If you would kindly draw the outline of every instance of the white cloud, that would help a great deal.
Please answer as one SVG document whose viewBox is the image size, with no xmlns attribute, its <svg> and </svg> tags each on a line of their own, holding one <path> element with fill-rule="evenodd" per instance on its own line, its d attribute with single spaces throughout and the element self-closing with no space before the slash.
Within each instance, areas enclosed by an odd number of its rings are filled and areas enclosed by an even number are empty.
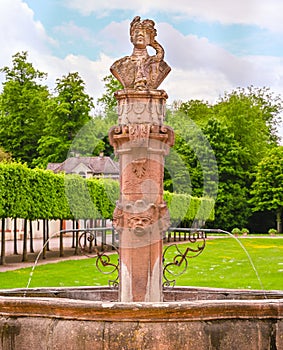
<svg viewBox="0 0 283 350">
<path fill-rule="evenodd" d="M 108 51 L 115 54 L 120 53 L 127 55 L 131 54 L 132 50 L 132 45 L 130 41 L 129 32 L 130 20 L 125 20 L 127 21 L 117 22 L 113 21 L 99 32 L 98 36 L 103 50 Z"/>
<path fill-rule="evenodd" d="M 70 72 L 78 72 L 84 81 L 86 85 L 86 91 L 89 95 L 94 97 L 95 101 L 99 97 L 100 97 L 103 91 L 103 85 L 102 80 L 105 76 L 110 74 L 109 68 L 113 62 L 113 59 L 103 54 L 102 53 L 97 61 L 93 61 L 84 56 L 70 55 L 66 56 L 64 59 L 60 59 L 53 57 L 52 60 L 54 64 L 51 65 L 56 68 L 52 70 L 52 78 L 50 74 L 51 80 L 55 81 L 55 79 L 67 74 Z M 44 62 L 49 66 L 45 67 L 50 70 L 50 62 Z"/>
<path fill-rule="evenodd" d="M 22 51 L 28 51 L 28 61 L 32 63 L 36 69 L 48 73 L 47 85 L 51 88 L 54 88 L 56 79 L 71 72 L 77 71 L 86 83 L 86 89 L 88 93 L 96 98 L 101 96 L 103 85 L 101 81 L 104 76 L 110 73 L 109 68 L 114 61 L 102 53 L 97 61 L 93 61 L 83 56 L 68 55 L 62 59 L 51 54 L 50 45 L 55 45 L 56 43 L 52 38 L 48 37 L 42 24 L 34 19 L 34 13 L 22 0 L 0 0 L 0 6 L 0 36 L 1 53 L 0 60 L 0 67 L 7 66 L 11 66 L 12 55 Z M 79 31 L 80 36 L 85 35 L 85 39 L 90 38 L 87 31 Z M 69 30 L 78 31 L 78 29 L 75 25 L 69 25 Z M 0 74 L 0 82 L 4 81 L 4 74 Z"/>
<path fill-rule="evenodd" d="M 32 48 L 36 48 L 38 51 L 47 52 L 48 45 L 55 44 L 54 40 L 48 37 L 41 23 L 34 20 L 34 13 L 27 5 L 20 0 L 1 0 L 0 5 L 0 32 L 2 37 L 1 40 L 1 50 L 0 65 L 7 61 L 7 56 L 10 56 L 18 51 L 28 51 Z"/>
<path fill-rule="evenodd" d="M 82 14 L 87 15 L 91 14 L 92 12 L 102 16 L 107 15 L 112 11 L 119 10 L 131 10 L 137 14 L 154 16 L 154 12 L 165 12 L 182 17 L 196 18 L 207 21 L 217 21 L 224 24 L 235 23 L 256 25 L 277 32 L 283 32 L 283 23 L 282 19 L 283 7 L 283 2 L 280 0 L 240 0 L 236 1 L 218 0 L 178 0 L 174 1 L 170 0 L 137 0 L 133 1 L 123 0 L 118 1 L 116 0 L 101 1 L 85 0 L 67 0 L 65 4 L 74 9 L 79 10 Z"/>
<path fill-rule="evenodd" d="M 165 50 L 165 59 L 169 65 L 173 68 L 169 78 L 174 72 L 183 72 L 179 76 L 185 85 L 185 76 L 191 77 L 186 81 L 189 85 L 192 77 L 200 74 L 199 84 L 197 79 L 194 79 L 194 90 L 200 92 L 200 86 L 205 92 L 205 97 L 209 86 L 211 90 L 209 97 L 215 91 L 219 92 L 221 88 L 229 86 L 233 87 L 253 85 L 258 86 L 268 85 L 280 86 L 279 80 L 282 69 L 282 64 L 278 58 L 253 56 L 247 57 L 242 56 L 240 57 L 233 55 L 226 50 L 215 44 L 210 43 L 206 38 L 202 38 L 192 35 L 184 35 L 167 23 L 159 23 L 157 27 L 158 31 L 157 39 Z M 110 52 L 122 52 L 126 55 L 130 55 L 132 51 L 132 44 L 129 43 L 128 31 L 129 23 L 125 21 L 121 23 L 112 22 L 102 32 L 103 41 L 108 43 L 106 46 Z M 183 86 L 179 91 L 183 97 L 184 91 L 188 91 L 188 86 Z M 204 82 L 205 80 L 205 74 L 208 78 L 207 87 Z M 216 87 L 211 84 L 213 80 Z M 192 94 L 196 97 L 196 92 Z M 164 83 L 166 85 L 167 78 Z"/>
<path fill-rule="evenodd" d="M 37 64 L 43 60 L 49 61 L 50 54 L 49 45 L 56 45 L 56 41 L 49 37 L 46 33 L 44 28 L 40 22 L 35 20 L 33 11 L 23 1 L 19 0 L 9 1 L 11 0 L 1 0 L 0 5 L 0 44 L 1 48 L 0 63 L 0 67 L 9 66 L 11 65 L 12 56 L 18 52 L 27 51 L 28 53 L 28 60 L 34 63 L 35 67 L 38 68 Z M 2 82 L 4 78 L 4 74 L 0 74 L 0 82 Z"/>
<path fill-rule="evenodd" d="M 215 72 L 211 70 L 197 69 L 187 70 L 179 69 L 175 69 L 170 72 L 168 77 L 160 87 L 164 89 L 168 94 L 168 101 L 170 105 L 175 100 L 187 101 L 193 99 L 203 100 L 212 103 L 225 91 L 230 91 L 233 87 L 231 84 L 223 74 Z"/>
<path fill-rule="evenodd" d="M 169 96 L 169 102 L 175 100 L 203 99 L 212 102 L 226 91 L 230 91 L 237 86 L 245 87 L 252 84 L 256 86 L 267 86 L 277 93 L 283 94 L 283 58 L 260 56 L 238 57 L 230 53 L 226 50 L 210 42 L 206 39 L 191 35 L 184 35 L 167 23 L 157 23 L 158 34 L 157 39 L 165 49 L 165 59 L 172 68 L 171 72 L 160 87 L 166 90 Z M 67 54 L 65 58 L 58 58 L 50 52 L 50 45 L 57 43 L 46 34 L 45 30 L 41 23 L 35 20 L 33 11 L 21 0 L 0 0 L 0 6 L 0 42 L 1 46 L 0 67 L 10 65 L 11 56 L 17 52 L 27 50 L 29 54 L 28 59 L 34 64 L 35 68 L 48 73 L 48 86 L 54 87 L 56 79 L 71 72 L 77 71 L 85 82 L 87 92 L 96 99 L 101 96 L 103 88 L 102 78 L 109 74 L 109 68 L 115 60 L 132 53 L 132 45 L 129 39 L 129 21 L 113 22 L 106 27 L 93 39 L 88 29 L 79 27 L 71 21 L 65 26 L 58 27 L 57 30 L 66 30 L 70 33 L 87 41 L 95 40 L 101 49 L 100 57 L 95 61 L 84 56 Z M 200 4 L 204 5 L 205 1 L 201 0 L 193 5 L 200 8 Z M 169 7 L 169 2 L 163 0 L 165 9 Z M 159 0 L 153 4 L 161 6 Z M 178 1 L 176 5 L 178 7 L 182 1 Z M 188 9 L 187 0 L 184 6 Z M 136 2 L 132 2 L 131 6 L 135 6 Z M 220 0 L 216 0 L 217 4 L 220 4 Z M 145 5 L 150 4 L 145 0 Z M 90 6 L 94 2 L 88 2 Z M 112 5 L 116 3 L 109 1 Z"/>
</svg>

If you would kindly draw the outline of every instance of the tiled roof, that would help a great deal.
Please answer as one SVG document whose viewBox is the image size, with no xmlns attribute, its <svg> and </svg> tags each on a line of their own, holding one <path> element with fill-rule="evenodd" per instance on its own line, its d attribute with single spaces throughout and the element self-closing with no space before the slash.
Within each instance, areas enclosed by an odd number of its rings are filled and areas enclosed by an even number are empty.
<svg viewBox="0 0 283 350">
<path fill-rule="evenodd" d="M 88 168 L 91 173 L 96 174 L 119 174 L 119 168 L 118 163 L 113 161 L 110 157 L 106 156 L 99 156 L 97 157 L 72 157 L 67 159 L 62 163 L 48 163 L 47 169 L 54 171 L 55 173 L 62 172 L 68 173 L 72 173 L 73 171 L 78 165 L 83 164 Z"/>
<path fill-rule="evenodd" d="M 51 170 L 55 172 L 56 172 L 56 169 L 62 164 L 60 163 L 48 163 L 47 168 L 47 170 Z"/>
</svg>

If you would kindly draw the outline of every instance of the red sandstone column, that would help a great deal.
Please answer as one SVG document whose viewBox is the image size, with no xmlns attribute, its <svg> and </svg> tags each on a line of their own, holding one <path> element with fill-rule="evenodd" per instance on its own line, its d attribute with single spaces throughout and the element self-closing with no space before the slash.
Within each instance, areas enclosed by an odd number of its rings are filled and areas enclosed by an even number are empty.
<svg viewBox="0 0 283 350">
<path fill-rule="evenodd" d="M 134 46 L 132 54 L 114 62 L 110 69 L 112 73 L 125 88 L 115 93 L 118 104 L 118 126 L 112 127 L 109 133 L 110 142 L 119 156 L 120 166 L 120 197 L 114 213 L 113 224 L 119 234 L 120 274 L 120 301 L 126 302 L 137 301 L 146 301 L 157 302 L 162 301 L 162 243 L 163 235 L 169 225 L 169 215 L 166 205 L 163 200 L 163 186 L 164 158 L 174 142 L 174 134 L 172 129 L 163 125 L 167 94 L 162 90 L 156 90 L 171 70 L 164 60 L 164 50 L 155 38 L 157 34 L 154 21 L 147 19 L 142 21 L 137 15 L 130 24 L 130 39 Z M 155 55 L 150 56 L 147 50 L 148 45 L 155 50 Z"/>
<path fill-rule="evenodd" d="M 169 225 L 169 216 L 167 207 L 163 200 L 163 186 L 164 158 L 174 141 L 174 135 L 172 129 L 163 125 L 165 106 L 167 95 L 163 90 L 138 91 L 130 89 L 126 89 L 116 92 L 118 103 L 119 125 L 112 128 L 109 133 L 110 141 L 119 157 L 120 167 L 120 198 L 114 213 L 113 223 L 119 234 L 120 274 L 120 301 L 162 301 L 162 247 L 163 235 Z"/>
</svg>

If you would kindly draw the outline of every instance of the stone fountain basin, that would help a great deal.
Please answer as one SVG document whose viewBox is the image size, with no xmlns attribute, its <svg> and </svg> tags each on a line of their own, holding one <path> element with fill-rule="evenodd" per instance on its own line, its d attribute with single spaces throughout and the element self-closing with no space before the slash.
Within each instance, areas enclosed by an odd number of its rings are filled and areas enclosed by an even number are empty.
<svg viewBox="0 0 283 350">
<path fill-rule="evenodd" d="M 181 349 L 206 350 L 265 350 L 269 349 L 276 350 L 283 349 L 283 291 L 263 291 L 178 287 L 164 290 L 164 302 L 160 303 L 124 303 L 118 302 L 118 291 L 105 287 L 80 287 L 78 288 L 47 288 L 0 290 L 0 349 L 47 350 L 65 349 L 69 350 L 108 349 L 114 350 L 147 349 L 177 350 Z"/>
</svg>

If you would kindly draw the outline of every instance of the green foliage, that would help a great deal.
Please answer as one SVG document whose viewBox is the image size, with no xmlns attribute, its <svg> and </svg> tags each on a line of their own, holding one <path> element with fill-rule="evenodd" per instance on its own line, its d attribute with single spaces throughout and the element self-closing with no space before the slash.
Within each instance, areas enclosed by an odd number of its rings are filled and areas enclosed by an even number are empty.
<svg viewBox="0 0 283 350">
<path fill-rule="evenodd" d="M 168 191 L 164 191 L 164 199 L 168 206 L 171 221 L 173 225 L 178 223 L 182 221 L 191 222 L 195 220 L 208 221 L 214 221 L 214 201 L 210 198 L 199 198 L 191 196 L 187 194 L 182 194 L 172 193 Z"/>
<path fill-rule="evenodd" d="M 276 133 L 276 127 L 280 119 L 280 114 L 282 110 L 282 101 L 280 97 L 272 94 L 268 88 L 256 88 L 251 86 L 246 89 L 242 88 L 238 88 L 230 93 L 226 93 L 213 108 L 213 113 L 216 118 L 224 123 L 241 147 L 242 157 L 247 169 L 256 165 L 265 155 L 271 144 L 277 141 Z"/>
<path fill-rule="evenodd" d="M 169 191 L 195 197 L 209 197 L 215 199 L 218 183 L 218 191 L 215 207 L 215 226 L 228 230 L 237 225 L 252 227 L 248 221 L 251 216 L 251 203 L 254 210 L 271 210 L 276 212 L 278 222 L 283 213 L 280 196 L 283 188 L 268 184 L 262 192 L 261 198 L 253 193 L 254 199 L 250 202 L 250 190 L 256 166 L 277 142 L 276 131 L 282 109 L 282 99 L 274 94 L 267 88 L 258 88 L 251 86 L 247 88 L 239 88 L 223 96 L 213 105 L 203 101 L 196 100 L 174 103 L 174 109 L 167 111 L 167 123 L 174 128 L 176 135 L 176 143 L 165 164 L 164 188 Z M 55 93 L 51 95 L 43 82 L 47 75 L 35 69 L 27 59 L 27 51 L 13 55 L 12 68 L 5 67 L 1 70 L 5 75 L 5 79 L 0 97 L 0 161 L 13 159 L 17 161 L 26 162 L 28 166 L 46 166 L 48 162 L 63 162 L 70 151 L 85 156 L 97 155 L 102 151 L 107 155 L 113 155 L 113 150 L 108 141 L 108 129 L 117 122 L 116 103 L 114 92 L 122 88 L 121 84 L 111 75 L 104 77 L 105 92 L 97 103 L 104 108 L 101 114 L 91 118 L 90 114 L 93 107 L 92 98 L 85 93 L 84 83 L 78 73 L 70 73 L 56 81 Z M 74 201 L 74 212 L 78 215 L 89 216 L 104 215 L 108 217 L 113 207 L 109 203 L 104 206 L 94 199 L 96 189 L 105 200 L 105 193 L 94 184 L 85 185 L 81 180 L 70 179 L 70 184 L 82 192 L 82 202 L 87 205 L 84 209 L 79 207 L 79 196 L 75 192 L 70 194 Z M 46 200 L 42 201 L 42 215 L 49 217 L 51 213 L 59 218 L 71 215 L 64 189 L 58 185 L 54 191 L 45 177 L 40 175 L 30 178 L 30 186 L 48 190 L 53 207 L 48 206 Z M 39 215 L 35 206 L 38 200 L 34 192 L 33 204 L 25 205 L 25 199 L 15 190 L 23 204 L 22 216 Z M 6 200 L 7 193 L 4 191 L 0 196 L 8 206 L 6 208 L 0 203 L 0 213 L 7 211 L 14 215 L 13 203 Z M 177 215 L 179 206 L 177 196 L 172 205 L 173 217 L 182 217 L 184 209 Z M 9 176 L 5 173 L 0 181 L 8 180 Z M 65 183 L 65 177 L 56 181 Z M 252 191 L 260 192 L 255 186 Z"/>
<path fill-rule="evenodd" d="M 165 173 L 165 189 L 172 190 L 178 192 L 192 194 L 193 196 L 214 198 L 217 192 L 218 174 L 217 164 L 213 150 L 210 145 L 206 136 L 203 132 L 192 120 L 188 119 L 184 113 L 177 112 L 169 115 L 167 121 L 169 125 L 173 127 L 175 132 L 175 143 L 173 149 L 168 157 L 165 164 L 172 174 L 171 179 L 168 178 L 168 173 Z M 173 152 L 173 159 L 171 155 Z"/>
<path fill-rule="evenodd" d="M 77 175 L 67 175 L 65 178 L 66 195 L 72 212 L 76 219 L 88 219 L 92 218 L 96 219 L 98 218 L 111 219 L 113 214 L 114 208 L 119 195 L 119 186 L 118 182 L 110 179 L 98 179 L 92 178 L 88 179 L 84 179 Z"/>
<path fill-rule="evenodd" d="M 275 211 L 283 206 L 283 146 L 273 147 L 268 156 L 263 159 L 258 165 L 255 180 L 252 186 L 252 196 L 253 194 L 252 202 L 254 206 L 254 211 L 261 211 L 266 209 Z"/>
<path fill-rule="evenodd" d="M 172 158 L 170 153 L 169 160 L 173 159 L 168 167 L 173 175 L 173 181 L 166 173 L 164 183 L 167 189 L 175 192 L 176 188 L 178 192 L 187 193 L 199 197 L 209 197 L 216 200 L 215 207 L 215 223 L 211 223 L 207 226 L 219 227 L 228 230 L 239 224 L 242 226 L 246 225 L 250 212 L 248 204 L 247 206 L 249 191 L 248 186 L 251 182 L 249 173 L 247 174 L 244 168 L 240 146 L 228 129 L 222 122 L 214 118 L 208 119 L 201 129 L 191 120 L 186 120 L 187 117 L 183 114 L 178 112 L 173 119 L 173 114 L 169 116 L 168 121 L 176 131 L 176 141 L 173 150 L 176 155 Z M 178 186 L 172 186 L 175 182 Z M 166 159 L 166 166 L 169 161 Z M 179 188 L 183 189 L 181 192 Z"/>
<path fill-rule="evenodd" d="M 60 175 L 56 175 L 52 172 L 38 169 L 30 169 L 25 165 L 14 163 L 6 164 L 0 163 L 0 178 L 1 208 L 0 212 L 2 217 L 25 218 L 32 220 L 37 219 L 47 219 L 70 218 L 71 216 L 64 193 L 64 178 Z"/>
<path fill-rule="evenodd" d="M 98 218 L 111 218 L 114 209 L 115 201 L 119 194 L 119 184 L 113 180 L 107 179 L 102 180 L 94 179 L 84 179 L 77 175 L 54 174 L 53 172 L 40 169 L 31 169 L 24 165 L 16 163 L 0 163 L 0 217 L 25 218 L 32 220 L 39 219 L 70 219 L 75 218 L 79 219 Z"/>
<path fill-rule="evenodd" d="M 103 179 L 97 180 L 93 179 L 89 179 L 88 182 L 91 183 L 95 181 L 98 183 L 98 180 L 100 186 L 101 192 L 100 194 L 96 193 L 96 198 L 99 202 L 99 209 L 102 216 L 104 218 L 112 219 L 114 210 L 120 194 L 120 187 L 118 182 L 114 180 L 108 179 Z"/>
<path fill-rule="evenodd" d="M 233 235 L 237 235 L 241 234 L 241 230 L 237 227 L 233 228 L 231 232 Z"/>
<path fill-rule="evenodd" d="M 253 184 L 251 193 L 253 197 L 251 198 L 251 202 L 253 205 L 253 211 L 262 211 L 267 210 L 276 212 L 277 220 L 277 230 L 282 233 L 282 223 L 281 219 L 283 208 L 283 146 L 277 146 L 270 151 L 269 155 L 264 158 L 258 165 L 256 169 L 256 176 L 255 180 Z"/>
<path fill-rule="evenodd" d="M 206 102 L 198 100 L 191 100 L 187 102 L 183 102 L 180 104 L 179 111 L 181 112 L 196 123 L 199 127 L 205 126 L 208 121 L 213 115 L 212 109 L 210 105 Z"/>
<path fill-rule="evenodd" d="M 6 75 L 6 80 L 3 84 L 3 91 L 0 97 L 0 145 L 5 151 L 11 153 L 12 157 L 17 161 L 27 162 L 30 166 L 33 160 L 38 156 L 37 150 L 38 140 L 42 135 L 45 122 L 49 93 L 46 86 L 41 85 L 39 82 L 46 78 L 46 74 L 34 69 L 31 63 L 27 62 L 27 52 L 22 52 L 13 56 L 13 68 L 5 67 L 0 70 Z"/>
<path fill-rule="evenodd" d="M 25 165 L 14 163 L 0 163 L 0 217 L 25 218 L 32 220 L 39 219 L 85 219 L 98 218 L 111 219 L 117 201 L 119 197 L 119 182 L 109 179 L 97 179 L 93 178 L 85 179 L 77 175 L 54 174 L 53 172 L 40 169 L 30 169 Z M 164 198 L 168 205 L 172 221 L 177 222 L 183 220 L 191 221 L 196 220 L 213 220 L 214 212 L 214 201 L 208 198 L 198 198 L 183 194 L 175 194 L 168 192 L 164 192 Z"/>
<path fill-rule="evenodd" d="M 108 75 L 103 78 L 104 85 L 105 91 L 101 98 L 98 99 L 98 104 L 102 105 L 102 106 L 104 110 L 104 114 L 108 114 L 114 111 L 117 105 L 117 102 L 115 96 L 114 98 L 114 93 L 118 90 L 124 89 L 123 88 L 123 87 L 119 81 L 112 75 Z"/>
<path fill-rule="evenodd" d="M 94 203 L 91 198 L 86 180 L 78 175 L 65 175 L 65 186 L 66 196 L 72 213 L 75 219 L 82 219 L 95 218 L 99 217 L 97 209 Z"/>
<path fill-rule="evenodd" d="M 15 163 L 6 164 L 4 163 L 0 163 L 1 183 L 1 217 L 9 217 L 14 218 L 19 217 L 24 218 L 28 218 L 31 203 L 27 194 L 30 190 L 29 181 L 30 169 L 28 169 L 26 165 L 19 165 Z"/>
<path fill-rule="evenodd" d="M 72 144 L 69 150 L 69 155 L 78 154 L 85 157 L 90 156 L 98 156 L 102 151 L 105 155 L 113 157 L 114 152 L 112 146 L 110 146 L 108 138 L 108 131 L 113 124 L 113 122 L 106 116 L 96 116 L 92 119 L 81 128 L 72 142 Z"/>
<path fill-rule="evenodd" d="M 282 110 L 282 98 L 273 95 L 268 88 L 256 88 L 252 86 L 247 88 L 239 88 L 229 93 L 225 93 L 215 105 L 210 105 L 206 102 L 196 100 L 175 104 L 174 109 L 167 113 L 167 122 L 175 129 L 176 137 L 174 149 L 182 163 L 172 162 L 174 171 L 166 172 L 164 182 L 165 188 L 171 191 L 175 191 L 172 178 L 176 178 L 182 193 L 188 193 L 194 196 L 207 196 L 215 198 L 218 178 L 218 191 L 215 206 L 215 221 L 213 225 L 228 230 L 232 229 L 236 225 L 246 226 L 252 214 L 250 202 L 250 190 L 256 165 L 278 141 L 276 137 L 276 127 L 280 119 L 280 114 Z"/>
<path fill-rule="evenodd" d="M 40 155 L 40 159 L 35 162 L 37 163 L 46 166 L 48 162 L 62 162 L 67 158 L 68 152 L 74 139 L 77 134 L 90 119 L 90 112 L 93 107 L 92 98 L 84 92 L 84 83 L 77 72 L 75 73 L 69 73 L 68 75 L 56 80 L 56 86 L 55 90 L 58 95 L 50 99 L 49 104 L 47 123 L 44 130 L 44 134 L 40 139 L 38 148 Z"/>
<path fill-rule="evenodd" d="M 241 234 L 245 235 L 249 234 L 249 229 L 245 228 L 242 228 L 241 230 Z"/>
<path fill-rule="evenodd" d="M 245 170 L 242 157 L 240 144 L 235 140 L 234 135 L 229 132 L 228 128 L 219 121 L 211 118 L 203 129 L 208 141 L 214 152 L 217 163 L 219 180 L 218 187 L 218 192 L 216 201 L 215 216 L 215 220 L 216 226 L 229 230 L 237 225 L 246 226 L 251 211 L 248 205 L 250 180 L 251 176 Z"/>
</svg>

